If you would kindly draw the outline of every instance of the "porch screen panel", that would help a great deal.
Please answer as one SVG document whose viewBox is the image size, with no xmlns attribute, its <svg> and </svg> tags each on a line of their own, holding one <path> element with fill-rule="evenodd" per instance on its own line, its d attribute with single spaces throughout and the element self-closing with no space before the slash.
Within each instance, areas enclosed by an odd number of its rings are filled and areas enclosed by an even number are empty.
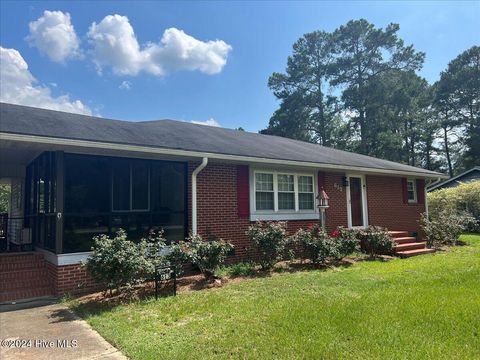
<svg viewBox="0 0 480 360">
<path fill-rule="evenodd" d="M 135 241 L 147 236 L 151 229 L 164 229 L 167 241 L 182 240 L 186 234 L 186 184 L 187 164 L 182 162 L 159 161 L 84 155 L 65 154 L 65 207 L 63 252 L 68 253 L 89 251 L 93 243 L 92 238 L 100 234 L 112 235 L 121 228 L 127 232 L 128 239 Z"/>
<path fill-rule="evenodd" d="M 24 227 L 30 229 L 33 245 L 50 250 L 55 250 L 56 208 L 56 157 L 54 152 L 44 152 L 32 161 L 27 167 L 25 183 L 25 216 Z"/>
<path fill-rule="evenodd" d="M 132 195 L 131 193 L 132 203 L 132 210 L 149 210 L 149 169 L 148 164 L 145 160 L 140 162 L 133 162 L 131 165 L 131 187 Z"/>
<path fill-rule="evenodd" d="M 116 211 L 129 211 L 130 209 L 131 190 L 130 183 L 131 177 L 130 166 L 129 162 L 120 160 L 114 160 L 112 167 L 112 182 L 113 210 Z"/>
<path fill-rule="evenodd" d="M 185 219 L 186 181 L 185 183 L 186 169 L 183 163 L 155 162 L 152 166 L 151 186 L 152 226 L 156 228 L 162 228 L 164 229 L 167 240 L 180 240 L 184 238 Z"/>
</svg>

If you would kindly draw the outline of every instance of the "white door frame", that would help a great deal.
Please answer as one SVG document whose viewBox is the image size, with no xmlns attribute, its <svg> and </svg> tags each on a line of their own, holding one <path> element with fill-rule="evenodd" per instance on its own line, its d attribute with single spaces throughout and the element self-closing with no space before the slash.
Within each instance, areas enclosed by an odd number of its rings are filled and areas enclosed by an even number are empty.
<svg viewBox="0 0 480 360">
<path fill-rule="evenodd" d="M 368 214 L 367 195 L 366 182 L 366 178 L 364 174 L 359 174 L 349 173 L 351 174 L 346 174 L 348 185 L 346 188 L 347 210 L 348 228 L 364 228 L 368 226 Z M 360 178 L 361 182 L 362 205 L 362 209 L 363 225 L 361 226 L 357 226 L 353 227 L 352 224 L 351 206 L 350 185 L 350 177 Z"/>
</svg>

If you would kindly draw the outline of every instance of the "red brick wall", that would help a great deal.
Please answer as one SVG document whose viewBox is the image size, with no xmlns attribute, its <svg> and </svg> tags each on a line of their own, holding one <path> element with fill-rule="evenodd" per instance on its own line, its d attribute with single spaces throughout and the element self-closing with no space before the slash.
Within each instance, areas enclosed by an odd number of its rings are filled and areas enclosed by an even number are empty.
<svg viewBox="0 0 480 360">
<path fill-rule="evenodd" d="M 325 173 L 325 181 L 324 188 L 329 197 L 329 207 L 326 211 L 326 226 L 328 231 L 333 231 L 336 227 L 341 226 L 348 227 L 346 192 L 346 188 L 342 186 L 344 174 L 342 173 Z"/>
<path fill-rule="evenodd" d="M 47 267 L 52 286 L 53 291 L 55 295 L 62 295 L 67 293 L 76 294 L 89 291 L 98 288 L 98 286 L 83 267 L 79 264 L 61 266 L 57 266 L 48 262 L 47 263 Z"/>
<path fill-rule="evenodd" d="M 401 178 L 397 177 L 377 176 L 366 176 L 367 189 L 369 224 L 372 225 L 384 226 L 391 230 L 402 230 L 420 233 L 420 227 L 418 222 L 421 213 L 425 211 L 425 204 L 406 204 L 403 202 Z"/>
<path fill-rule="evenodd" d="M 205 237 L 214 236 L 231 242 L 236 246 L 234 261 L 246 259 L 250 254 L 251 244 L 245 233 L 251 222 L 247 219 L 239 218 L 237 211 L 237 165 L 210 162 L 197 178 L 198 233 Z M 418 232 L 419 228 L 417 220 L 425 209 L 424 205 L 418 204 L 412 205 L 403 203 L 401 182 L 400 178 L 381 176 L 366 176 L 369 224 L 383 226 L 393 230 L 405 230 Z M 327 210 L 327 230 L 332 231 L 338 226 L 348 226 L 347 213 L 346 188 L 342 187 L 344 173 L 326 173 L 324 188 L 330 198 L 329 202 L 330 206 Z M 288 225 L 288 233 L 293 234 L 299 227 L 305 227 L 318 220 L 289 220 Z M 189 182 L 193 171 L 200 163 L 189 163 Z M 188 197 L 191 205 L 191 186 L 190 183 Z M 189 214 L 189 224 L 191 224 L 191 208 Z"/>
</svg>

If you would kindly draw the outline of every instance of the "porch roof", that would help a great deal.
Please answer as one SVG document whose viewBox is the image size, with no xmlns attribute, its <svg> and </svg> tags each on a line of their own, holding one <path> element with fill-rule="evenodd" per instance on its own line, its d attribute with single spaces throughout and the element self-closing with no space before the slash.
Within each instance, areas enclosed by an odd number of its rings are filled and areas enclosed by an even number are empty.
<svg viewBox="0 0 480 360">
<path fill-rule="evenodd" d="M 128 146 L 133 150 L 137 147 L 150 148 L 157 153 L 164 151 L 168 154 L 173 154 L 210 157 L 219 159 L 293 165 L 310 166 L 331 169 L 386 173 L 394 175 L 409 175 L 430 178 L 446 177 L 443 174 L 385 160 L 286 138 L 171 120 L 141 121 L 137 122 L 115 120 L 4 103 L 0 103 L 0 138 L 9 139 L 15 134 L 17 140 L 36 142 L 48 140 L 53 143 L 65 140 L 75 141 L 77 145 L 96 147 L 100 144 Z"/>
</svg>

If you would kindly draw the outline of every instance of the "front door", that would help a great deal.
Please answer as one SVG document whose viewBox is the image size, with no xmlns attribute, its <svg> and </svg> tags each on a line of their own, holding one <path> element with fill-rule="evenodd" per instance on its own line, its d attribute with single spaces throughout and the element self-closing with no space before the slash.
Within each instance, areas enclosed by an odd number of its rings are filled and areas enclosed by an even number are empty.
<svg viewBox="0 0 480 360">
<path fill-rule="evenodd" d="M 364 178 L 361 176 L 355 176 L 353 175 L 348 177 L 349 179 L 349 185 L 347 189 L 348 215 L 348 219 L 349 227 L 362 227 L 367 226 L 366 216 L 365 211 L 366 208 L 365 203 L 366 199 L 364 185 Z"/>
</svg>

